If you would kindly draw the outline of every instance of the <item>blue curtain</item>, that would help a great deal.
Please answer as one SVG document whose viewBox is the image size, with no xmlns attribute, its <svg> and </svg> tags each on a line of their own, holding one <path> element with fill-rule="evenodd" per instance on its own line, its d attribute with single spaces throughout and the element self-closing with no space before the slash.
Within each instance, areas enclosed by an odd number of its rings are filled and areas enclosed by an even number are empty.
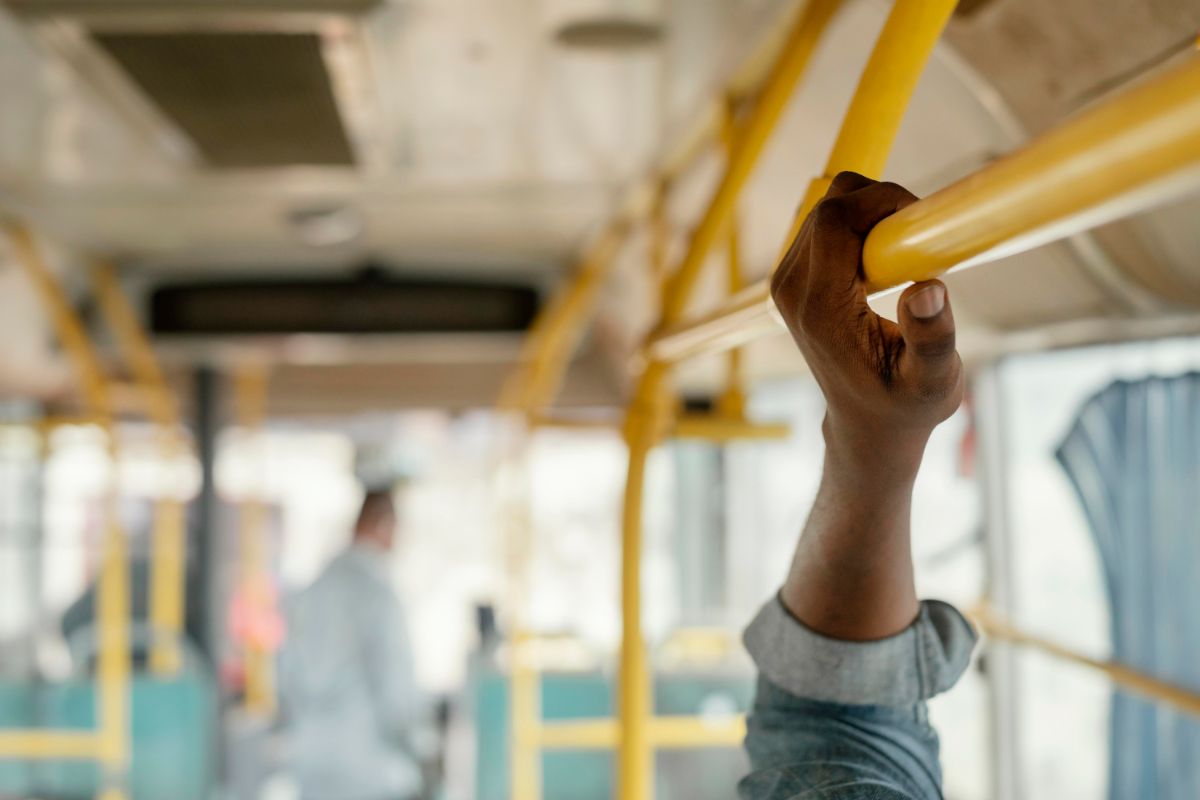
<svg viewBox="0 0 1200 800">
<path fill-rule="evenodd" d="M 1077 490 L 1102 561 L 1111 606 L 1113 658 L 1168 681 L 1200 689 L 1200 373 L 1113 384 L 1086 402 L 1056 455 Z M 1109 796 L 1113 799 L 1197 800 L 1200 796 L 1200 719 L 1117 691 L 1112 699 L 1111 765 Z"/>
</svg>

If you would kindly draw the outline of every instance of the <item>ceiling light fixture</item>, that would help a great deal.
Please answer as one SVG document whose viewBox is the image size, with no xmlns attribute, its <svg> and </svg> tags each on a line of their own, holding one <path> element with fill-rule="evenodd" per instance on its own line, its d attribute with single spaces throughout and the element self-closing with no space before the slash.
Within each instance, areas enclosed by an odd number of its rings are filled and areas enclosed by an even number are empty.
<svg viewBox="0 0 1200 800">
<path fill-rule="evenodd" d="M 349 244 L 360 238 L 364 234 L 365 224 L 361 212 L 353 207 L 341 204 L 331 204 L 296 208 L 288 212 L 286 219 L 289 226 L 298 240 L 304 244 L 313 247 L 331 247 Z"/>
</svg>

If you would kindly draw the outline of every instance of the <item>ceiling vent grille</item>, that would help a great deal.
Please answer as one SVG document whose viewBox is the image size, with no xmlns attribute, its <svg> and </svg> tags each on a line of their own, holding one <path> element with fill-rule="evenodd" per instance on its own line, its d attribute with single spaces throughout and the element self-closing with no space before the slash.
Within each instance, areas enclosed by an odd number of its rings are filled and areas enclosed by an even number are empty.
<svg viewBox="0 0 1200 800">
<path fill-rule="evenodd" d="M 111 100 L 113 107 L 144 129 L 181 140 L 197 165 L 218 169 L 266 168 L 294 166 L 349 167 L 361 160 L 362 108 L 345 94 L 345 86 L 363 85 L 341 73 L 349 63 L 359 68 L 370 59 L 344 56 L 346 47 L 359 47 L 361 18 L 381 0 L 2 0 L 72 65 L 79 76 Z"/>
<path fill-rule="evenodd" d="M 177 125 L 196 147 L 206 165 L 218 168 L 269 167 L 295 165 L 352 165 L 355 159 L 341 119 L 315 33 L 237 33 L 175 33 L 95 34 L 96 42 L 121 66 L 165 116 Z"/>
</svg>

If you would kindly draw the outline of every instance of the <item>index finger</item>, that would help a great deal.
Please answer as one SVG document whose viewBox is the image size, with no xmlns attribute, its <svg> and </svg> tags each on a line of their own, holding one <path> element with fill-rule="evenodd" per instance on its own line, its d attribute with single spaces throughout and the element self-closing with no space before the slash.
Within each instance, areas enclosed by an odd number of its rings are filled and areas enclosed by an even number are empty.
<svg viewBox="0 0 1200 800">
<path fill-rule="evenodd" d="M 813 210 L 811 237 L 811 263 L 809 269 L 809 295 L 830 298 L 852 290 L 862 294 L 861 263 L 863 244 L 868 233 L 879 221 L 916 201 L 915 195 L 895 183 L 881 182 L 835 196 L 828 194 Z"/>
</svg>

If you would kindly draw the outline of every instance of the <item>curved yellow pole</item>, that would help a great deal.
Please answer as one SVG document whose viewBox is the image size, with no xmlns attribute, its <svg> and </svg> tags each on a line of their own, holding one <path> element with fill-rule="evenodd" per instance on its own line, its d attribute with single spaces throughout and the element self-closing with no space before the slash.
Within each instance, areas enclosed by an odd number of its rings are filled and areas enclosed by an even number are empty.
<svg viewBox="0 0 1200 800">
<path fill-rule="evenodd" d="M 184 622 L 186 538 L 184 506 L 177 496 L 160 496 L 155 503 L 153 539 L 151 555 L 149 619 L 153 635 L 150 663 L 151 670 L 161 676 L 174 675 L 181 667 L 181 641 Z M 97 299 L 103 315 L 114 334 L 123 357 L 148 400 L 149 413 L 156 427 L 162 455 L 173 462 L 185 449 L 179 430 L 180 423 L 177 405 L 153 348 L 118 280 L 114 268 L 107 263 L 93 269 L 93 282 Z"/>
<path fill-rule="evenodd" d="M 95 735 L 95 757 L 102 767 L 101 800 L 123 800 L 126 796 L 130 749 L 130 700 L 129 577 L 125 535 L 120 526 L 116 505 L 116 477 L 111 478 L 104 504 L 105 531 L 103 538 L 101 567 L 97 582 L 96 627 L 99 640 L 96 675 L 98 728 Z M 6 225 L 17 258 L 51 318 L 58 336 L 80 379 L 88 412 L 104 428 L 115 473 L 117 447 L 108 387 L 101 362 L 76 312 L 38 250 L 29 231 L 21 225 Z M 39 747 L 37 755 L 47 757 L 77 755 L 82 743 L 72 732 L 32 732 L 31 743 Z M 8 737 L 18 744 L 28 734 L 6 731 Z"/>
<path fill-rule="evenodd" d="M 665 425 L 664 402 L 669 366 L 652 360 L 643 374 L 627 419 L 626 431 L 629 447 L 629 473 L 626 485 L 622 545 L 622 634 L 619 769 L 620 800 L 645 800 L 651 796 L 650 704 L 649 671 L 641 625 L 640 566 L 645 460 Z M 922 70 L 954 7 L 954 0 L 898 0 L 882 30 L 827 165 L 827 176 L 846 168 L 878 175 Z M 813 0 L 798 20 L 790 44 L 758 102 L 733 139 L 726 170 L 681 263 L 668 285 L 663 299 L 662 322 L 667 325 L 677 322 L 684 312 L 701 269 L 722 228 L 729 223 L 737 199 L 838 3 Z M 827 184 L 824 176 L 811 184 L 795 228 Z"/>
<path fill-rule="evenodd" d="M 881 177 L 897 133 L 924 68 L 958 0 L 897 0 L 882 29 L 847 110 L 822 175 L 811 182 L 783 246 L 784 253 L 798 233 L 803 220 L 827 190 L 833 177 L 841 171 L 852 171 L 877 179 Z"/>
<path fill-rule="evenodd" d="M 884 220 L 871 232 L 862 255 L 867 278 L 879 290 L 906 282 L 932 278 L 951 268 L 1000 258 L 1137 211 L 1172 194 L 1172 189 L 1189 189 L 1200 183 L 1200 54 L 1178 68 L 1083 113 L 1025 147 Z"/>
<path fill-rule="evenodd" d="M 663 309 L 663 321 L 670 325 L 682 316 L 703 266 L 729 219 L 737 199 L 752 173 L 764 148 L 794 92 L 827 25 L 840 5 L 840 0 L 810 0 L 794 25 L 782 54 L 746 119 L 739 125 L 736 141 L 729 154 L 724 174 L 690 241 L 685 255 L 668 284 Z"/>
<path fill-rule="evenodd" d="M 641 593 L 642 517 L 646 462 L 651 451 L 660 438 L 669 415 L 668 368 L 661 364 L 650 364 L 642 375 L 627 415 L 625 434 L 629 453 L 628 469 L 623 508 L 621 551 L 621 588 L 622 630 L 618 685 L 618 716 L 620 736 L 618 744 L 618 797 L 622 800 L 646 800 L 652 796 L 653 761 L 649 730 L 652 707 L 650 672 L 642 625 Z"/>
<path fill-rule="evenodd" d="M 1084 231 L 1104 222 L 1150 208 L 1200 184 L 1200 54 L 1164 74 L 1108 100 L 1064 122 L 1008 156 L 923 199 L 880 223 L 867 238 L 863 259 L 866 273 L 874 289 L 932 277 L 954 267 L 980 264 Z M 738 345 L 780 328 L 770 321 L 769 289 L 765 282 L 750 287 L 716 311 L 653 334 L 645 346 L 649 358 L 674 362 Z"/>
<path fill-rule="evenodd" d="M 600 287 L 614 265 L 616 253 L 625 242 L 632 227 L 654 212 L 656 198 L 660 198 L 664 186 L 690 167 L 720 135 L 726 97 L 759 98 L 778 70 L 777 66 L 796 42 L 773 34 L 758 45 L 728 82 L 721 97 L 714 101 L 683 135 L 675 138 L 653 168 L 629 189 L 614 219 L 589 245 L 569 281 L 542 310 L 523 343 L 517 366 L 504 383 L 498 405 L 500 409 L 535 414 L 553 401 L 574 351 L 582 337 Z M 802 8 L 799 14 L 790 10 L 786 16 L 788 20 L 806 13 Z"/>
</svg>

